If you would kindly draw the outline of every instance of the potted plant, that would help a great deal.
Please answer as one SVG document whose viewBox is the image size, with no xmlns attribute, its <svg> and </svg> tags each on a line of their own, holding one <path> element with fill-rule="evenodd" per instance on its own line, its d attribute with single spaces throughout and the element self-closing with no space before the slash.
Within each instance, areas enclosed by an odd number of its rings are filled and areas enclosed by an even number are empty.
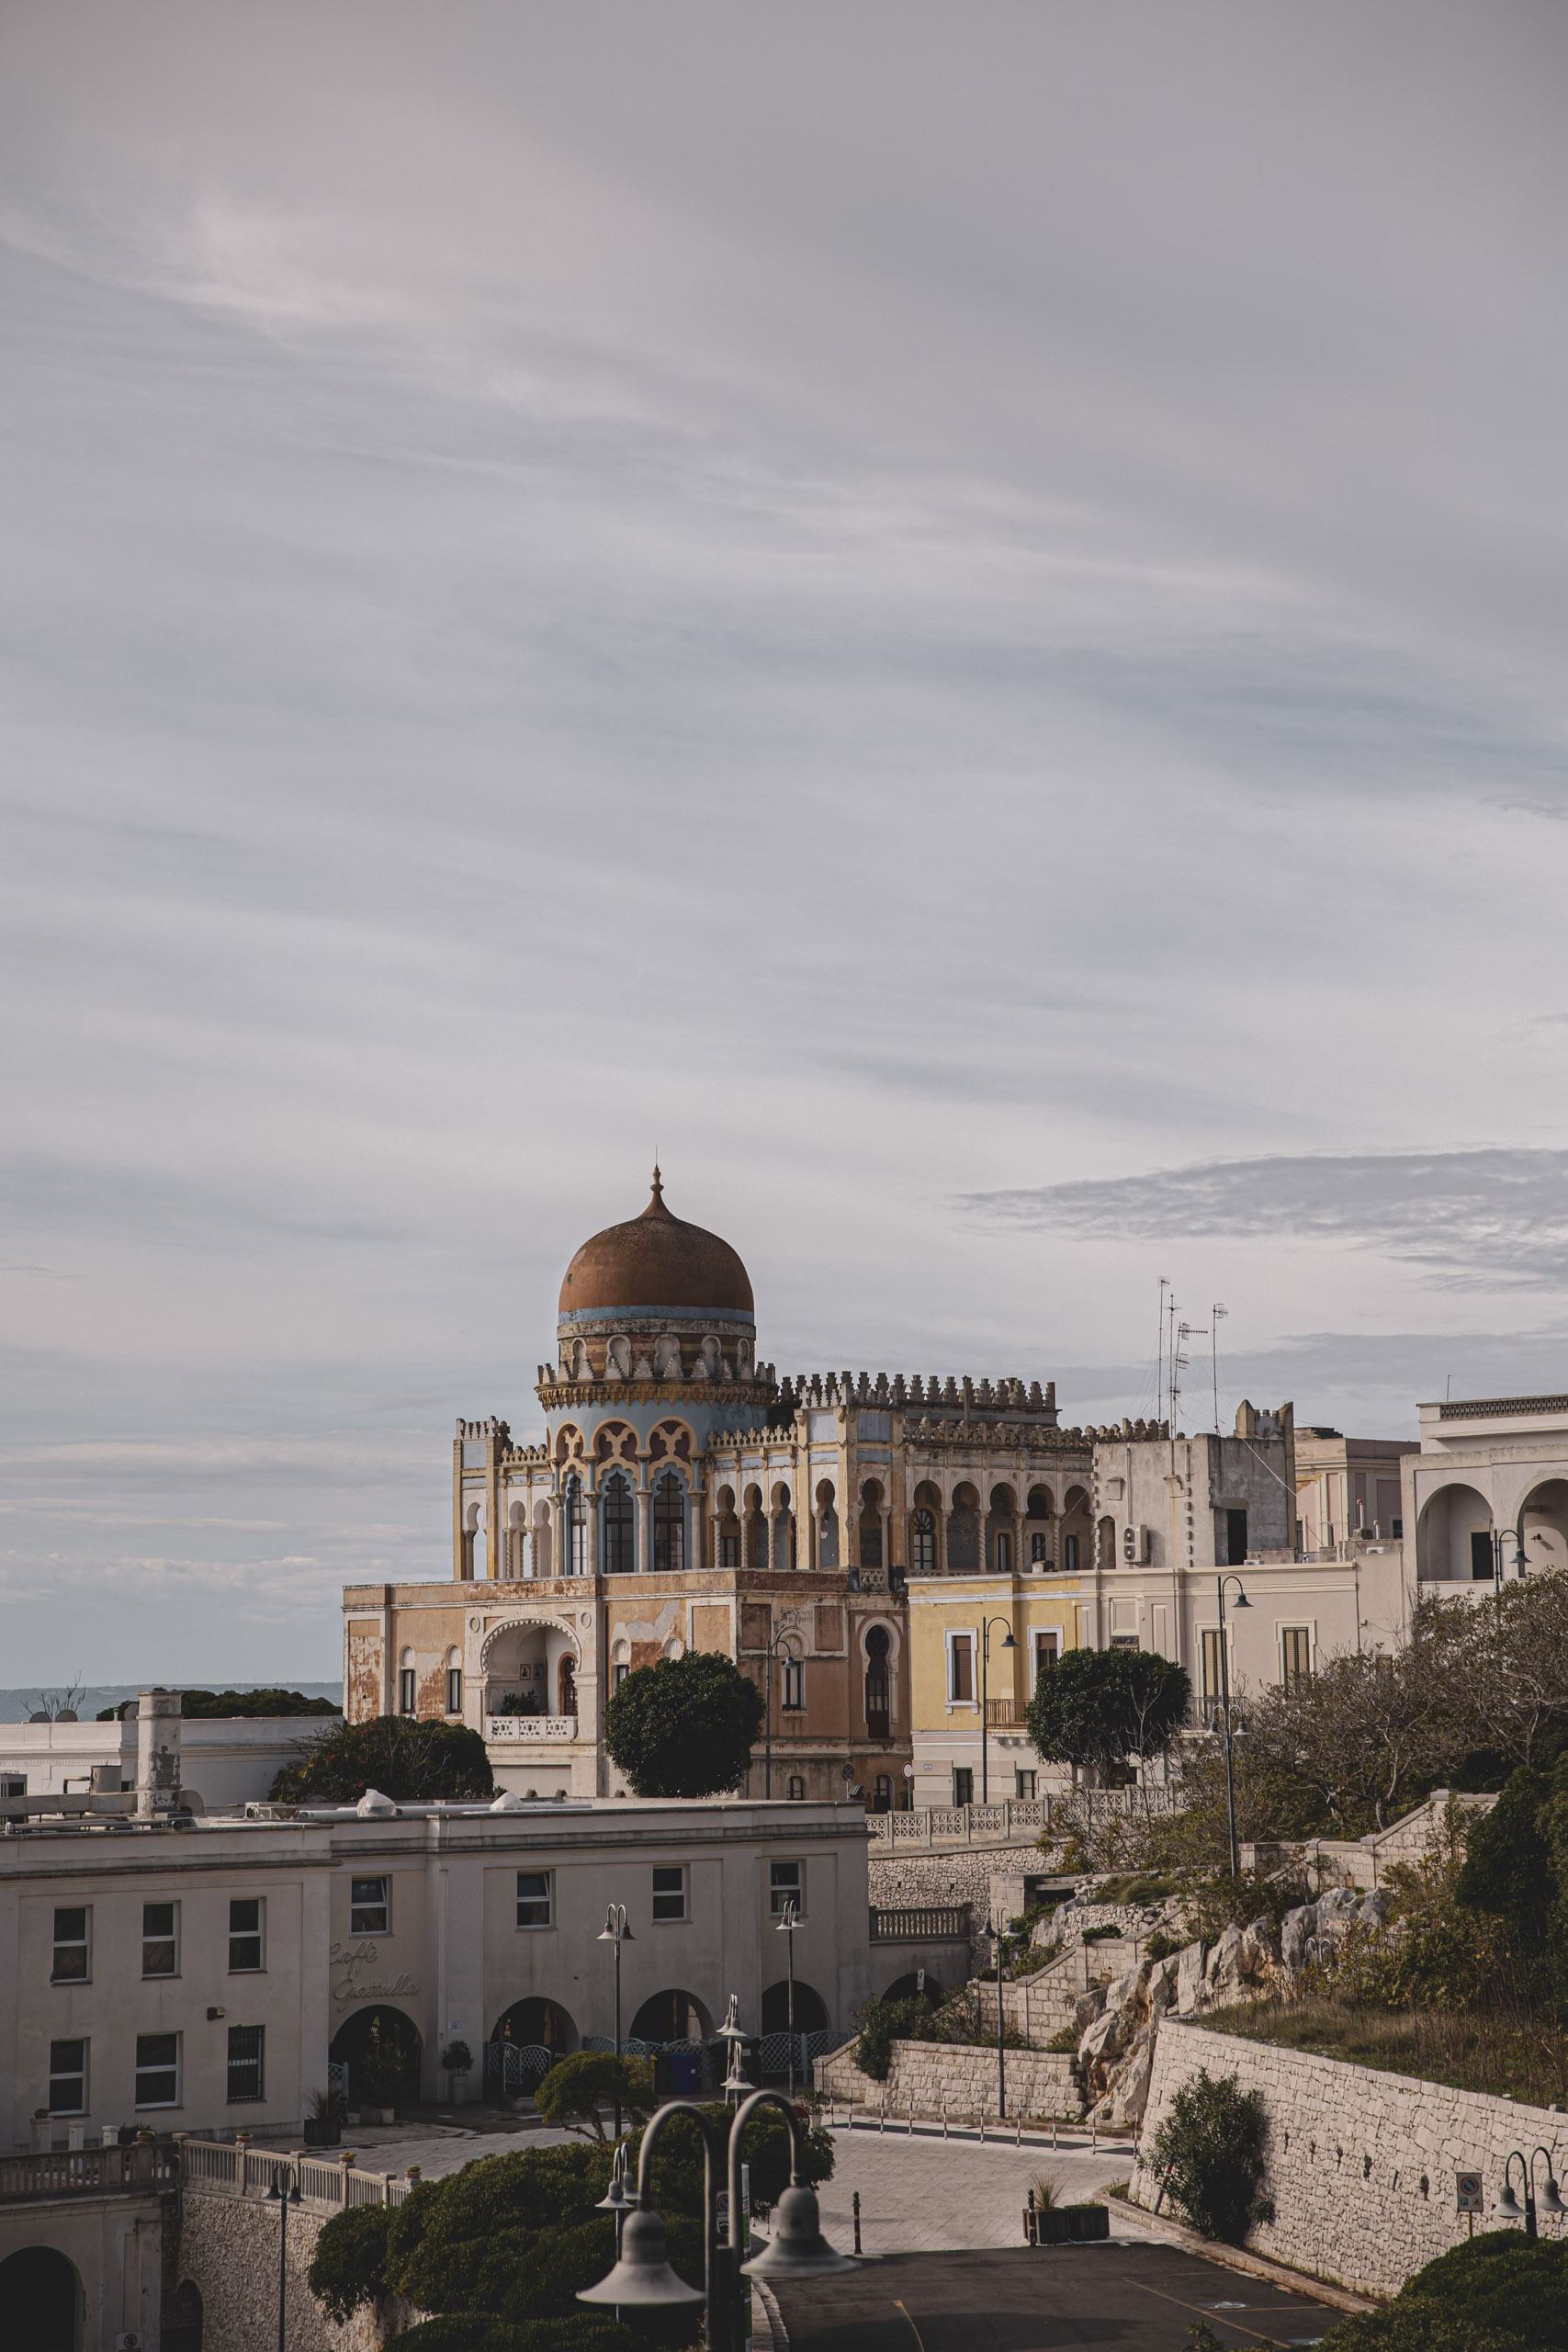
<svg viewBox="0 0 1568 2352">
<path fill-rule="evenodd" d="M 455 2104 L 463 2103 L 466 2098 L 467 2080 L 473 2063 L 471 2051 L 466 2041 L 458 2039 L 452 2041 L 442 2054 L 441 2064 L 449 2076 L 449 2095 Z"/>
<path fill-rule="evenodd" d="M 306 2147 L 334 2147 L 340 2145 L 346 2104 L 341 2090 L 335 2087 L 318 2089 L 310 2093 L 308 2112 L 303 2124 L 303 2136 Z"/>
</svg>

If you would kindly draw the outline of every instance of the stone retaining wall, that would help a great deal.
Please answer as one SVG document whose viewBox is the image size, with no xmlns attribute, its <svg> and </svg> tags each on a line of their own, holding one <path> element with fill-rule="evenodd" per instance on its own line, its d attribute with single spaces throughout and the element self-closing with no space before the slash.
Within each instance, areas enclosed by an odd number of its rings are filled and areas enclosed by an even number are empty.
<svg viewBox="0 0 1568 2352">
<path fill-rule="evenodd" d="M 263 2199 L 197 2193 L 186 2188 L 175 2268 L 178 2280 L 192 2279 L 201 2292 L 203 2310 L 202 2352 L 275 2352 L 277 2340 L 279 2220 L 278 2207 Z M 291 2352 L 379 2352 L 388 2339 L 419 2317 L 399 2297 L 377 2312 L 361 2308 L 344 2327 L 333 2325 L 307 2285 L 306 2275 L 327 2216 L 302 2207 L 290 2211 L 288 2229 L 287 2338 Z"/>
<path fill-rule="evenodd" d="M 1276 2221 L 1256 2226 L 1247 2240 L 1258 2251 L 1357 2291 L 1377 2295 L 1393 2294 L 1410 2274 L 1467 2235 L 1469 2223 L 1455 2210 L 1455 2173 L 1473 2169 L 1483 2173 L 1488 2211 L 1501 2187 L 1508 2151 L 1543 2145 L 1553 2152 L 1558 2177 L 1568 2161 L 1568 2115 L 1241 2039 L 1167 2017 L 1159 2029 L 1132 2199 L 1152 2209 L 1159 2188 L 1151 2162 L 1154 2136 L 1179 2086 L 1205 2069 L 1213 2078 L 1235 2074 L 1242 2089 L 1261 2092 L 1269 2128 L 1265 2192 L 1275 2200 Z M 1541 2235 L 1560 2236 L 1568 2223 L 1541 2215 Z"/>
<path fill-rule="evenodd" d="M 885 2103 L 889 2115 L 908 2113 L 911 2100 L 917 2116 L 940 2116 L 945 2096 L 949 2115 L 955 2120 L 972 2118 L 982 2109 L 992 2118 L 998 2113 L 998 2058 L 995 2049 L 895 2041 L 890 2075 L 885 2084 L 874 2081 L 853 2064 L 853 2043 L 816 2063 L 814 2079 L 818 2089 L 874 2109 Z M 1081 2110 L 1069 2055 L 1009 2049 L 1005 2060 L 1009 2115 L 1076 2117 Z"/>
</svg>

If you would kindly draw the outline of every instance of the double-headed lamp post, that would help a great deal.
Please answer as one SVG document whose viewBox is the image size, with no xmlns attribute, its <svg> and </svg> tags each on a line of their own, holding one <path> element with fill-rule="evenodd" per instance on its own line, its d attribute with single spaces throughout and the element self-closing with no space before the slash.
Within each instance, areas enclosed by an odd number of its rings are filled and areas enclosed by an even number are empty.
<svg viewBox="0 0 1568 2352">
<path fill-rule="evenodd" d="M 612 1941 L 615 1952 L 615 2056 L 618 2063 L 622 2055 L 622 2008 L 621 1954 L 624 1942 L 636 1939 L 627 1923 L 627 1916 L 624 1904 L 612 1904 L 607 1908 L 605 1928 L 596 1939 Z M 619 2071 L 617 2066 L 615 2103 L 615 2136 L 618 2142 L 622 2132 L 622 2112 Z"/>
<path fill-rule="evenodd" d="M 286 2332 L 287 2255 L 287 2224 L 290 2206 L 298 2208 L 300 2199 L 298 2174 L 293 2166 L 284 2166 L 276 2170 L 266 2194 L 268 2202 L 276 2202 L 280 2209 L 280 2235 L 277 2337 L 278 2352 L 287 2352 Z"/>
<path fill-rule="evenodd" d="M 1511 2186 L 1511 2166 L 1516 2161 L 1520 2165 L 1524 2187 L 1523 2217 L 1528 2241 L 1537 2240 L 1537 2200 L 1534 2190 L 1534 2165 L 1538 2157 L 1545 2157 L 1547 2167 L 1546 2186 L 1540 2199 L 1540 2209 L 1551 2216 L 1563 2216 L 1568 2211 L 1559 2193 L 1559 2184 L 1553 2174 L 1551 2153 L 1539 2145 L 1532 2153 L 1528 2162 L 1520 2151 L 1513 2151 L 1506 2161 L 1504 2187 L 1494 2208 L 1494 2217 L 1510 2222 L 1521 2218 L 1521 2208 Z"/>
<path fill-rule="evenodd" d="M 797 1919 L 797 1906 L 794 1896 L 786 1898 L 776 1930 L 786 1936 L 787 1973 L 786 2038 L 788 2045 L 788 2095 L 792 2104 L 795 2095 L 795 2037 L 793 1937 Z"/>
<path fill-rule="evenodd" d="M 994 1625 L 1002 1625 L 1005 1636 L 998 1646 L 1004 1652 L 1015 1650 L 1017 1646 L 1008 1620 L 998 1617 L 982 1622 L 981 1680 L 982 1803 L 988 1803 L 987 1672 L 989 1633 Z"/>
<path fill-rule="evenodd" d="M 791 2103 L 776 2091 L 756 2090 L 738 2107 L 729 2129 L 728 2145 L 728 2221 L 726 2243 L 718 2238 L 716 2190 L 725 2152 L 723 2131 L 695 2101 L 673 2100 L 660 2107 L 646 2127 L 639 2154 L 637 2206 L 624 2221 L 620 2255 L 613 2269 L 597 2286 L 580 2291 L 577 2300 L 627 2311 L 705 2303 L 706 2352 L 736 2352 L 740 2341 L 740 2278 L 823 2277 L 858 2267 L 852 2258 L 841 2256 L 822 2236 L 817 2192 L 803 2177 L 804 2129 Z M 668 2260 L 666 2227 L 650 2196 L 650 2159 L 655 2141 L 671 2116 L 691 2115 L 704 2141 L 705 2289 L 688 2288 Z M 783 2110 L 792 2137 L 792 2183 L 778 2201 L 772 2235 L 758 2254 L 742 2266 L 741 2151 L 745 2129 L 754 2113 L 768 2104 Z"/>
<path fill-rule="evenodd" d="M 764 1798 L 771 1798 L 773 1690 L 775 1663 L 790 1664 L 796 1662 L 790 1643 L 795 1623 L 795 1611 L 790 1611 L 775 1629 L 771 1624 L 766 1654 L 765 1678 Z"/>
<path fill-rule="evenodd" d="M 1217 1577 L 1219 1670 L 1221 1681 L 1222 1722 L 1225 1761 L 1230 1875 L 1235 1879 L 1239 1875 L 1234 1788 L 1233 1737 L 1225 1623 L 1225 1589 L 1228 1583 L 1235 1585 L 1235 1609 L 1239 1610 L 1250 1607 L 1238 1574 L 1222 1574 Z"/>
</svg>

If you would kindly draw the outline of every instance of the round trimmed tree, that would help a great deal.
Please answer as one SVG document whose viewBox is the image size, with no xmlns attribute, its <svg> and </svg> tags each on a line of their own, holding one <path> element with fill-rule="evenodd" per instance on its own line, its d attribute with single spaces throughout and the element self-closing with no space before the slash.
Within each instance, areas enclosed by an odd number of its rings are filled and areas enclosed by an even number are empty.
<svg viewBox="0 0 1568 2352">
<path fill-rule="evenodd" d="M 705 1652 L 692 1652 L 630 1672 L 605 1708 L 605 1746 L 637 1796 L 652 1798 L 697 1798 L 736 1791 L 745 1776 L 763 1713 L 762 1693 L 727 1657 Z"/>
<path fill-rule="evenodd" d="M 1129 1761 L 1145 1759 L 1163 1749 L 1185 1719 L 1191 1687 L 1186 1671 L 1151 1651 L 1080 1647 L 1042 1667 L 1026 1718 L 1030 1736 L 1042 1758 L 1093 1770 L 1102 1777 Z"/>
</svg>

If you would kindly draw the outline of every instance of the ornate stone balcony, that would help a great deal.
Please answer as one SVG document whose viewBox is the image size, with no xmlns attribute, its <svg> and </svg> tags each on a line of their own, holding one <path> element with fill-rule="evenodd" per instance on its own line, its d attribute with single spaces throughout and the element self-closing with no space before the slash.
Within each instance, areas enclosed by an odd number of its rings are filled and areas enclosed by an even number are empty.
<svg viewBox="0 0 1568 2352">
<path fill-rule="evenodd" d="M 490 1714 L 485 1719 L 485 1738 L 495 1741 L 560 1742 L 575 1741 L 580 1735 L 577 1716 Z"/>
</svg>

